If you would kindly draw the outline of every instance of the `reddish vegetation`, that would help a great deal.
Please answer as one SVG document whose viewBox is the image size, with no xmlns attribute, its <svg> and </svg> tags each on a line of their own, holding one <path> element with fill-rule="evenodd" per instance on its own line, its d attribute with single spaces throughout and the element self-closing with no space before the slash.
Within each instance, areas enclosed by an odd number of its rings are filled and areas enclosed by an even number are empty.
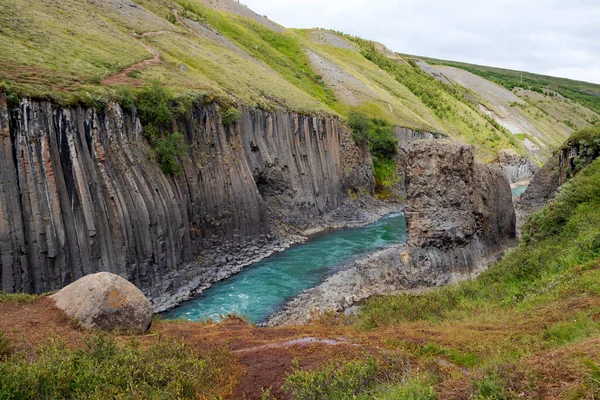
<svg viewBox="0 0 600 400">
<path fill-rule="evenodd" d="M 313 324 L 304 326 L 271 328 L 255 328 L 236 318 L 230 318 L 220 324 L 208 324 L 187 322 L 155 321 L 150 332 L 137 338 L 143 343 L 150 343 L 159 335 L 184 340 L 191 348 L 200 352 L 224 347 L 235 356 L 243 371 L 232 399 L 260 399 L 263 388 L 271 388 L 271 394 L 280 399 L 283 394 L 281 387 L 295 360 L 301 368 L 312 369 L 332 361 L 346 361 L 364 357 L 365 351 L 384 359 L 407 360 L 409 370 L 429 371 L 444 379 L 435 387 L 440 398 L 469 399 L 473 392 L 472 380 L 479 373 L 453 363 L 448 357 L 420 358 L 411 352 L 430 343 L 467 350 L 474 342 L 485 353 L 488 346 L 493 350 L 493 344 L 512 340 L 522 334 L 533 334 L 554 321 L 556 317 L 546 319 L 533 314 L 523 320 L 505 321 L 506 316 L 499 314 L 497 320 L 478 323 L 469 322 L 446 326 L 418 322 L 362 333 L 350 327 Z M 509 383 L 519 392 L 525 387 L 522 398 L 536 398 L 553 399 L 580 386 L 586 376 L 581 369 L 580 356 L 597 354 L 600 349 L 600 339 L 591 339 L 556 349 L 539 349 L 519 364 L 505 367 Z M 46 297 L 41 297 L 32 304 L 0 303 L 0 329 L 15 349 L 33 354 L 35 347 L 45 342 L 48 337 L 58 336 L 69 346 L 76 347 L 82 344 L 85 333 Z M 572 309 L 586 309 L 600 305 L 600 298 L 591 297 L 568 302 L 563 306 Z M 544 309 L 540 311 L 545 315 L 563 315 L 564 311 L 559 307 L 551 311 Z M 536 377 L 532 387 L 531 375 Z"/>
<path fill-rule="evenodd" d="M 339 340 L 328 344 L 315 341 L 304 343 L 286 343 L 292 340 L 303 337 L 309 337 L 333 339 L 340 337 L 343 332 L 329 331 L 330 335 L 324 336 L 322 328 L 316 327 L 272 328 L 255 328 L 238 319 L 232 318 L 221 324 L 209 324 L 157 321 L 147 334 L 139 337 L 142 342 L 154 340 L 159 333 L 165 337 L 182 338 L 191 348 L 199 351 L 221 347 L 229 349 L 237 358 L 245 370 L 233 398 L 238 399 L 260 399 L 262 388 L 272 388 L 271 393 L 278 397 L 282 395 L 281 387 L 287 374 L 291 372 L 292 360 L 297 360 L 300 366 L 310 368 L 318 366 L 329 360 L 348 360 L 362 356 L 364 348 Z M 59 309 L 55 308 L 51 299 L 43 297 L 31 304 L 0 303 L 0 331 L 4 331 L 7 338 L 15 350 L 24 351 L 32 354 L 36 346 L 44 343 L 48 337 L 57 336 L 64 340 L 67 345 L 74 347 L 81 345 L 85 332 Z"/>
</svg>

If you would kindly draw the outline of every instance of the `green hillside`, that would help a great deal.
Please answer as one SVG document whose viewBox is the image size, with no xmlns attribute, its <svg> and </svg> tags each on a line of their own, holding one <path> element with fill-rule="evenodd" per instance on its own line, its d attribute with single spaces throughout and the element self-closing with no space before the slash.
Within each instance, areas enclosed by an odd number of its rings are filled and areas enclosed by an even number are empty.
<svg viewBox="0 0 600 400">
<path fill-rule="evenodd" d="M 476 146 L 480 158 L 491 161 L 500 149 L 511 148 L 520 154 L 533 153 L 531 147 L 523 138 L 530 134 L 534 147 L 541 149 L 535 158 L 541 158 L 576 129 L 596 121 L 600 116 L 586 108 L 573 111 L 585 115 L 580 118 L 566 116 L 559 122 L 548 109 L 560 109 L 561 118 L 570 112 L 553 96 L 540 118 L 536 111 L 523 116 L 534 121 L 536 132 L 512 132 L 484 111 L 485 100 L 469 89 L 456 84 L 448 85 L 433 78 L 409 57 L 397 55 L 378 44 L 331 31 L 285 29 L 232 0 L 211 1 L 205 0 L 124 0 L 79 2 L 75 0 L 45 1 L 2 0 L 0 39 L 0 80 L 5 89 L 17 95 L 51 99 L 64 104 L 82 103 L 99 107 L 107 102 L 133 98 L 140 88 L 157 82 L 166 87 L 173 99 L 190 92 L 209 100 L 266 109 L 284 109 L 302 113 L 333 114 L 345 118 L 354 110 L 399 126 L 442 133 Z M 597 86 L 545 77 L 536 77 L 553 83 L 559 92 L 597 111 Z M 514 88 L 513 81 L 503 81 L 493 73 L 467 68 L 493 81 Z M 538 91 L 540 84 L 527 84 Z"/>
</svg>

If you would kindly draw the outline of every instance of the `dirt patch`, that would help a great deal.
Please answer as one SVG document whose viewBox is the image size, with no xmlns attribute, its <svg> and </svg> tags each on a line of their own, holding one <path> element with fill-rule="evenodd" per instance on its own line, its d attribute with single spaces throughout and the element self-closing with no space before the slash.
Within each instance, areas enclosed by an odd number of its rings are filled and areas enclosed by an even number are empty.
<svg viewBox="0 0 600 400">
<path fill-rule="evenodd" d="M 0 302 L 0 331 L 3 331 L 13 349 L 17 351 L 23 351 L 29 353 L 33 353 L 36 347 L 46 342 L 49 337 L 55 336 L 64 340 L 66 345 L 73 346 L 80 345 L 84 332 L 78 328 L 77 324 L 61 310 L 55 307 L 54 301 L 47 297 L 41 297 L 33 303 L 24 305 L 7 302 Z"/>
<path fill-rule="evenodd" d="M 284 394 L 281 388 L 288 374 L 292 372 L 292 366 L 295 359 L 301 368 L 312 369 L 334 360 L 350 360 L 362 357 L 365 349 L 361 344 L 345 338 L 348 328 L 336 327 L 326 329 L 318 326 L 307 326 L 276 328 L 258 328 L 250 326 L 236 318 L 230 318 L 219 324 L 204 324 L 188 322 L 172 322 L 160 321 L 154 325 L 148 337 L 160 334 L 165 337 L 181 338 L 192 347 L 200 351 L 219 347 L 226 348 L 237 357 L 239 363 L 244 367 L 245 371 L 234 394 L 234 399 L 260 399 L 263 389 L 270 389 L 272 395 L 280 399 Z"/>
<path fill-rule="evenodd" d="M 161 62 L 159 52 L 155 49 L 142 41 L 141 38 L 161 35 L 169 32 L 167 31 L 159 31 L 155 32 L 149 32 L 142 35 L 137 35 L 131 34 L 130 36 L 136 40 L 151 54 L 151 58 L 141 61 L 130 66 L 113 75 L 106 77 L 102 82 L 103 85 L 120 85 L 124 84 L 135 85 L 137 84 L 136 80 L 130 77 L 129 74 L 136 72 L 140 72 L 153 66 L 159 65 Z"/>
<path fill-rule="evenodd" d="M 339 48 L 350 50 L 357 50 L 357 46 L 354 44 L 332 32 L 323 30 L 313 30 L 310 34 L 310 39 L 316 44 L 327 45 Z"/>
</svg>

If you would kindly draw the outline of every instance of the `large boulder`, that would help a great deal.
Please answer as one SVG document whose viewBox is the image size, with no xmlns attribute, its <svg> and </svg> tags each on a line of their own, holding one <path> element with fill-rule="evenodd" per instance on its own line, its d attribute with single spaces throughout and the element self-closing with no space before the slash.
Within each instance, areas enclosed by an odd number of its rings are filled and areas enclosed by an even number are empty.
<svg viewBox="0 0 600 400">
<path fill-rule="evenodd" d="M 88 275 L 67 286 L 50 297 L 56 302 L 56 306 L 62 310 L 69 316 L 80 322 L 87 330 L 119 330 L 134 333 L 143 333 L 149 328 L 153 315 L 152 308 L 149 301 L 137 287 L 122 277 L 108 272 L 102 272 Z"/>
</svg>

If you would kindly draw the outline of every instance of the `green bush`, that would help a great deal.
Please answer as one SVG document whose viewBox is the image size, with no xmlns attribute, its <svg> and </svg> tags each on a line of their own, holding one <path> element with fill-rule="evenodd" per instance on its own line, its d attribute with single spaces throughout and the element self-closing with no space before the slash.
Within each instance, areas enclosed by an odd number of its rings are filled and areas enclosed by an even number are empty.
<svg viewBox="0 0 600 400">
<path fill-rule="evenodd" d="M 179 176 L 183 173 L 183 167 L 177 159 L 185 155 L 188 149 L 182 134 L 178 133 L 173 133 L 173 134 L 162 137 L 155 140 L 154 150 L 156 154 L 158 164 L 164 173 Z"/>
<path fill-rule="evenodd" d="M 4 332 L 0 330 L 0 362 L 4 359 L 8 357 L 10 353 L 10 350 L 9 346 L 8 341 L 4 336 Z"/>
<path fill-rule="evenodd" d="M 370 355 L 365 361 L 355 361 L 342 365 L 331 363 L 320 369 L 309 371 L 303 371 L 296 364 L 292 373 L 288 376 L 284 385 L 282 388 L 291 399 L 339 400 L 350 399 L 355 399 L 375 386 L 378 369 L 378 364 Z"/>
<path fill-rule="evenodd" d="M 131 116 L 136 108 L 134 96 L 129 88 L 124 86 L 117 87 L 117 101 L 123 110 Z"/>
<path fill-rule="evenodd" d="M 222 113 L 221 119 L 224 126 L 228 127 L 233 125 L 237 123 L 241 116 L 241 113 L 237 108 L 233 107 L 229 107 L 228 109 L 223 112 Z"/>
<path fill-rule="evenodd" d="M 114 340 L 98 335 L 86 341 L 85 348 L 72 350 L 59 339 L 53 339 L 46 345 L 38 349 L 36 358 L 31 362 L 25 355 L 15 354 L 5 361 L 0 362 L 0 399 L 71 399 L 75 398 L 98 399 L 118 398 L 123 399 L 143 399 L 176 398 L 181 399 L 216 398 L 226 379 L 226 368 L 233 363 L 231 356 L 223 351 L 218 351 L 213 354 L 202 356 L 195 354 L 182 342 L 163 340 L 159 339 L 146 348 L 133 342 L 125 345 L 118 345 Z"/>
<path fill-rule="evenodd" d="M 361 113 L 355 111 L 351 111 L 348 118 L 348 123 L 352 131 L 352 138 L 355 143 L 360 146 L 370 143 L 371 131 L 370 121 L 367 116 Z"/>
<path fill-rule="evenodd" d="M 159 127 L 170 122 L 172 118 L 172 113 L 170 107 L 170 103 L 172 96 L 169 90 L 157 83 L 155 83 L 141 90 L 137 96 L 136 102 L 140 120 L 144 128 L 146 136 L 150 138 L 158 133 Z"/>
<path fill-rule="evenodd" d="M 352 139 L 357 145 L 362 146 L 369 144 L 369 148 L 373 158 L 373 169 L 375 181 L 375 188 L 378 195 L 384 195 L 390 187 L 398 182 L 396 157 L 398 143 L 395 137 L 394 128 L 388 123 L 382 120 L 369 118 L 365 115 L 355 111 L 351 111 L 348 118 L 348 123 L 352 131 Z"/>
<path fill-rule="evenodd" d="M 176 24 L 177 23 L 177 19 L 175 14 L 173 12 L 169 12 L 166 16 L 166 20 L 172 24 Z"/>
</svg>

